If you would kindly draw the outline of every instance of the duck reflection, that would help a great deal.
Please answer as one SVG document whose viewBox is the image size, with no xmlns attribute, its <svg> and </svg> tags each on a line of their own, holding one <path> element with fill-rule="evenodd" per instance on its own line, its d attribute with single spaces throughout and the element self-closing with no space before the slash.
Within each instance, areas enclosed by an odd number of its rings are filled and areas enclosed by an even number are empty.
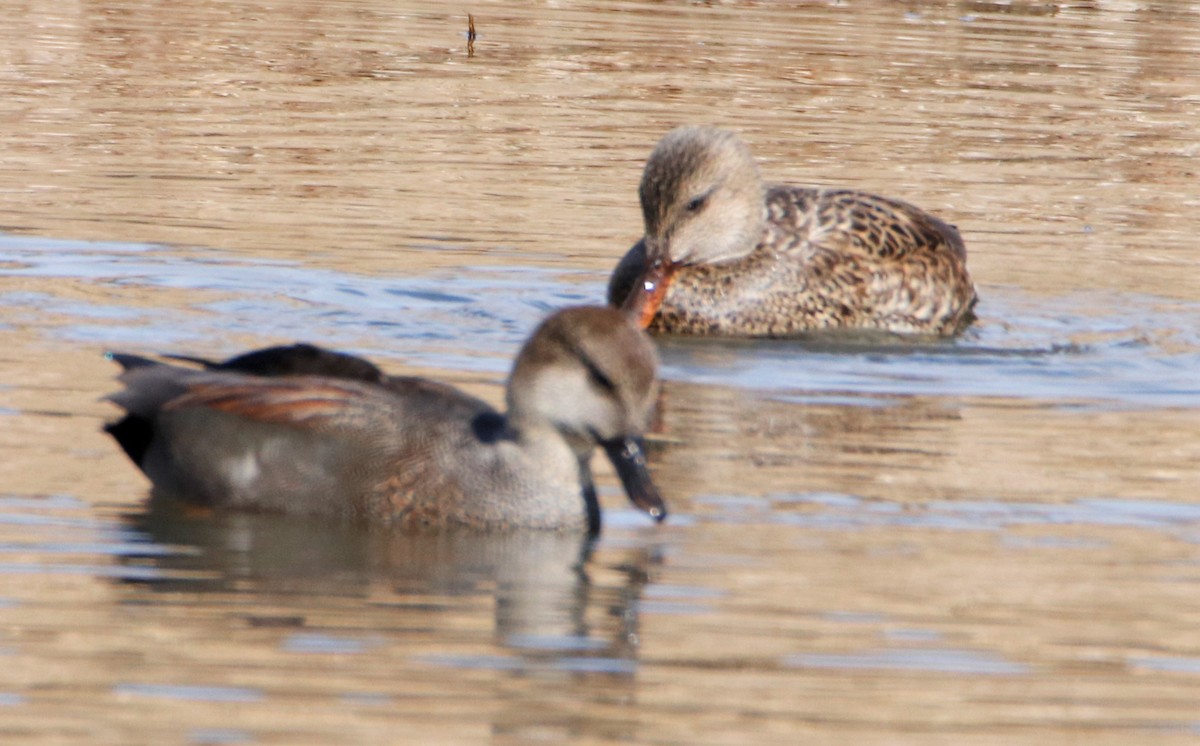
<svg viewBox="0 0 1200 746">
<path fill-rule="evenodd" d="M 596 540 L 581 532 L 531 531 L 410 533 L 351 523 L 322 523 L 309 518 L 246 513 L 189 514 L 177 501 L 151 498 L 146 511 L 129 517 L 133 529 L 152 541 L 155 551 L 125 561 L 154 564 L 150 581 L 135 581 L 155 591 L 227 594 L 259 594 L 265 601 L 260 614 L 253 603 L 241 605 L 252 610 L 242 618 L 254 626 L 308 626 L 306 602 L 316 609 L 333 599 L 368 598 L 373 609 L 393 609 L 407 621 L 423 616 L 427 628 L 434 614 L 478 613 L 481 601 L 492 606 L 493 641 L 512 657 L 506 668 L 545 667 L 620 674 L 635 670 L 638 635 L 638 603 L 653 568 L 661 563 L 661 548 L 655 543 L 637 544 L 605 552 L 602 565 L 594 561 Z M 490 667 L 488 661 L 443 657 L 439 663 L 460 667 Z M 300 599 L 282 611 L 278 599 L 289 596 Z M 595 571 L 603 575 L 603 582 L 592 582 Z"/>
<path fill-rule="evenodd" d="M 470 531 L 402 532 L 354 523 L 322 522 L 310 518 L 236 512 L 195 514 L 169 499 L 151 499 L 146 510 L 127 519 L 135 530 L 169 551 L 127 561 L 152 562 L 158 570 L 149 586 L 159 591 L 301 593 L 314 597 L 389 595 L 397 604 L 406 598 L 493 596 L 495 601 L 495 629 L 498 639 L 527 641 L 544 636 L 589 634 L 588 609 L 597 591 L 588 578 L 596 540 L 583 533 L 532 530 L 485 533 Z M 660 563 L 658 547 L 650 544 L 622 551 L 617 563 L 624 585 L 600 601 L 622 628 L 611 632 L 616 642 L 636 637 L 634 605 L 651 567 Z"/>
<path fill-rule="evenodd" d="M 669 486 L 679 501 L 698 496 L 762 496 L 793 492 L 826 491 L 891 499 L 908 499 L 924 474 L 959 470 L 964 448 L 960 407 L 953 401 L 932 397 L 865 395 L 839 392 L 757 391 L 672 380 L 663 383 L 649 457 L 656 480 Z M 678 511 L 694 513 L 696 506 L 683 503 Z"/>
<path fill-rule="evenodd" d="M 397 681 L 412 680 L 414 667 L 425 682 L 440 682 L 454 693 L 463 683 L 462 671 L 492 680 L 491 697 L 501 699 L 490 718 L 494 739 L 524 743 L 531 734 L 557 733 L 569 737 L 624 731 L 624 726 L 561 708 L 564 696 L 576 703 L 635 701 L 640 632 L 639 602 L 661 557 L 658 534 L 621 533 L 618 547 L 601 545 L 582 532 L 543 531 L 406 533 L 355 524 L 323 523 L 309 518 L 240 513 L 187 514 L 176 501 L 152 499 L 144 512 L 127 517 L 133 531 L 151 542 L 145 555 L 124 559 L 155 571 L 129 574 L 141 594 L 136 603 L 187 596 L 210 609 L 231 610 L 222 623 L 234 637 L 251 627 L 246 644 L 260 646 L 262 628 L 281 628 L 280 651 L 359 652 L 374 645 L 397 661 Z"/>
</svg>

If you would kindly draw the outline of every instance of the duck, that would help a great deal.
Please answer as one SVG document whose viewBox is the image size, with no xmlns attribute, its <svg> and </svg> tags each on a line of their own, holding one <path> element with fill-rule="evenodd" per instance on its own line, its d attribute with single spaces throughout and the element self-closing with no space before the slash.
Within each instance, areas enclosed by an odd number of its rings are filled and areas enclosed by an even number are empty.
<svg viewBox="0 0 1200 746">
<path fill-rule="evenodd" d="M 188 356 L 164 356 L 164 361 L 127 353 L 108 353 L 123 370 L 118 379 L 124 388 L 106 397 L 124 412 L 104 428 L 152 483 L 152 497 L 204 509 L 304 515 L 380 524 L 413 531 L 538 529 L 601 532 L 601 515 L 590 463 L 597 446 L 607 454 L 631 502 L 658 523 L 666 518 L 667 508 L 649 472 L 641 441 L 657 399 L 657 350 L 625 312 L 603 307 L 578 307 L 555 312 L 541 323 L 518 352 L 506 385 L 506 411 L 502 412 L 448 384 L 417 377 L 389 377 L 370 361 L 307 344 L 264 348 L 219 362 Z"/>
<path fill-rule="evenodd" d="M 905 201 L 849 189 L 765 184 L 749 147 L 732 131 L 718 127 L 690 125 L 671 130 L 657 144 L 646 162 L 639 189 L 645 235 L 620 260 L 608 280 L 608 304 L 625 309 L 653 333 L 733 337 L 790 337 L 823 330 L 872 330 L 891 334 L 946 336 L 956 335 L 973 322 L 977 293 L 966 265 L 966 248 L 957 228 Z"/>
</svg>

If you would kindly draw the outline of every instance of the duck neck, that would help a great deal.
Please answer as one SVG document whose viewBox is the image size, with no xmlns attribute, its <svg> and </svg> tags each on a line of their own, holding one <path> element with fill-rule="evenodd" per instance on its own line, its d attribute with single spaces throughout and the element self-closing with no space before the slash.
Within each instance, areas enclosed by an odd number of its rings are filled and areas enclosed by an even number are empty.
<svg viewBox="0 0 1200 746">
<path fill-rule="evenodd" d="M 590 459 L 581 459 L 579 463 L 579 475 L 582 488 L 582 495 L 585 505 L 588 533 L 589 537 L 595 537 L 599 535 L 601 530 L 601 512 L 595 487 L 592 478 L 590 466 Z"/>
<path fill-rule="evenodd" d="M 535 460 L 545 463 L 565 465 L 572 456 L 574 460 L 577 482 L 581 490 L 589 536 L 598 536 L 601 524 L 601 515 L 590 464 L 595 445 L 592 439 L 565 431 L 539 418 L 524 418 L 509 415 L 506 422 L 505 438 L 511 440 L 523 451 Z"/>
<path fill-rule="evenodd" d="M 578 460 L 588 461 L 595 446 L 592 439 L 563 429 L 537 416 L 525 417 L 510 410 L 506 418 L 505 436 L 524 446 L 545 448 L 547 443 L 556 443 L 572 452 Z"/>
<path fill-rule="evenodd" d="M 741 259 L 750 256 L 762 242 L 764 233 L 769 220 L 769 208 L 765 200 L 765 191 L 761 202 L 761 206 L 758 210 L 757 215 L 747 221 L 746 232 L 741 238 L 739 250 L 737 258 Z"/>
</svg>

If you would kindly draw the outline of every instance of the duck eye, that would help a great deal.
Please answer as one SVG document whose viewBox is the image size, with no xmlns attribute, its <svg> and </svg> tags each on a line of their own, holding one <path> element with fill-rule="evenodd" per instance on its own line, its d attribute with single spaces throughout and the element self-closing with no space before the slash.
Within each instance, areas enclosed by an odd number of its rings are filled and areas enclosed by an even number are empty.
<svg viewBox="0 0 1200 746">
<path fill-rule="evenodd" d="M 616 390 L 616 386 L 612 379 L 591 360 L 585 357 L 582 360 L 588 372 L 589 378 L 594 385 L 599 389 L 609 393 L 614 393 Z"/>
<path fill-rule="evenodd" d="M 692 198 L 686 205 L 685 208 L 688 212 L 697 212 L 705 206 L 707 195 Z"/>
</svg>

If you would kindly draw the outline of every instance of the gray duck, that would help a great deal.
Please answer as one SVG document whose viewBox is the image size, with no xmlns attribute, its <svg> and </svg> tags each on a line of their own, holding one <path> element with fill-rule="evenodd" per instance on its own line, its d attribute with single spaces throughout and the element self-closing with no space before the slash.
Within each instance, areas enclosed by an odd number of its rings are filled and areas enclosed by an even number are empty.
<svg viewBox="0 0 1200 746">
<path fill-rule="evenodd" d="M 484 530 L 523 528 L 600 531 L 600 512 L 589 462 L 597 445 L 609 456 L 632 502 L 660 522 L 667 510 L 648 472 L 639 441 L 655 403 L 657 358 L 653 345 L 625 314 L 609 308 L 584 307 L 559 311 L 543 322 L 519 352 L 507 384 L 505 414 L 449 385 L 413 377 L 389 377 L 365 360 L 307 345 L 266 348 L 218 363 L 183 356 L 202 367 L 185 367 L 122 353 L 109 356 L 125 368 L 119 379 L 126 388 L 107 397 L 126 411 L 123 417 L 105 428 L 152 482 L 155 494 L 203 507 L 358 519 L 410 529 L 466 528 Z"/>
</svg>

